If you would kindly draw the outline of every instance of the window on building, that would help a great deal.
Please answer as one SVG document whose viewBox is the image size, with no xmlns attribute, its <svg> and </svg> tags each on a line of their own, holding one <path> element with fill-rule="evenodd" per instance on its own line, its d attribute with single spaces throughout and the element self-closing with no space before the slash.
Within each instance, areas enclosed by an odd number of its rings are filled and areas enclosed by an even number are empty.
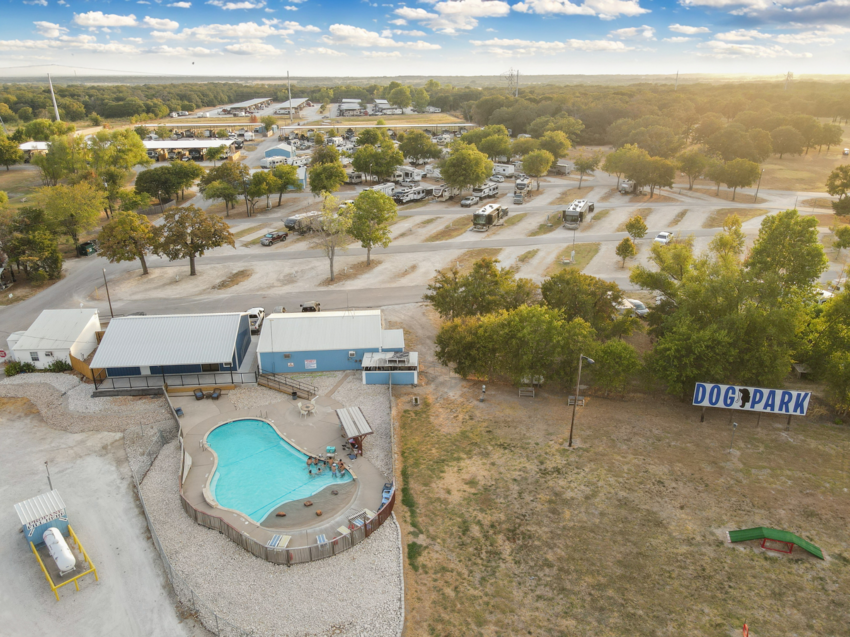
<svg viewBox="0 0 850 637">
<path fill-rule="evenodd" d="M 39 354 L 36 352 L 32 352 L 30 353 L 31 357 L 31 359 L 34 363 L 35 362 L 39 361 Z"/>
<path fill-rule="evenodd" d="M 202 364 L 202 372 L 215 372 L 219 371 L 219 365 L 217 364 Z"/>
<path fill-rule="evenodd" d="M 46 357 L 52 357 L 54 356 L 52 351 L 46 351 L 45 354 Z"/>
<path fill-rule="evenodd" d="M 292 354 L 286 353 L 283 355 L 284 359 L 291 359 L 291 355 Z"/>
</svg>

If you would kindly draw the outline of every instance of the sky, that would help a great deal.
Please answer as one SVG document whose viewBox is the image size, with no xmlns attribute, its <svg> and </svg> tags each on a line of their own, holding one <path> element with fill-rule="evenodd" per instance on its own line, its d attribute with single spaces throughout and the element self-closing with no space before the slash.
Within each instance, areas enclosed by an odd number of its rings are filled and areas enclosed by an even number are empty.
<svg viewBox="0 0 850 637">
<path fill-rule="evenodd" d="M 845 74 L 850 66 L 850 0 L 410 0 L 406 3 L 357 0 L 0 0 L 0 68 L 56 64 L 79 68 L 162 74 L 270 76 L 280 74 L 323 76 L 404 75 L 498 75 L 512 68 L 526 74 L 644 74 L 733 73 L 779 75 L 789 71 L 799 74 Z"/>
</svg>

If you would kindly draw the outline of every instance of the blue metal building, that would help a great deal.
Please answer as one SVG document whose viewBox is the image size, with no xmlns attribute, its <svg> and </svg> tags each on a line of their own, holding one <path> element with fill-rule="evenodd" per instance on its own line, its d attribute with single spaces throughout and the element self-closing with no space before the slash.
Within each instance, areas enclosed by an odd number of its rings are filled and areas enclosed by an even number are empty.
<svg viewBox="0 0 850 637">
<path fill-rule="evenodd" d="M 111 321 L 91 362 L 91 368 L 105 370 L 109 378 L 117 377 L 237 371 L 245 359 L 251 340 L 248 313 L 223 313 L 216 314 L 137 316 L 116 318 Z"/>
<path fill-rule="evenodd" d="M 267 157 L 284 157 L 290 159 L 294 159 L 296 156 L 296 151 L 294 147 L 284 142 L 265 151 L 264 156 Z"/>
</svg>

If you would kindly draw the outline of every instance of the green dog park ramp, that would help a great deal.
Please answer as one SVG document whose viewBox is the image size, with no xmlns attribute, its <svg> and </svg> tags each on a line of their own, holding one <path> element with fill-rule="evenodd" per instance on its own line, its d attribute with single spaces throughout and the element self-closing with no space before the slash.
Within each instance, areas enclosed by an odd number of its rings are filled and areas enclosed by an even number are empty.
<svg viewBox="0 0 850 637">
<path fill-rule="evenodd" d="M 787 545 L 796 545 L 822 560 L 825 559 L 820 548 L 809 542 L 790 532 L 766 527 L 755 527 L 749 529 L 730 531 L 728 533 L 729 541 L 733 543 L 738 542 L 756 540 L 770 540 L 784 543 Z"/>
</svg>

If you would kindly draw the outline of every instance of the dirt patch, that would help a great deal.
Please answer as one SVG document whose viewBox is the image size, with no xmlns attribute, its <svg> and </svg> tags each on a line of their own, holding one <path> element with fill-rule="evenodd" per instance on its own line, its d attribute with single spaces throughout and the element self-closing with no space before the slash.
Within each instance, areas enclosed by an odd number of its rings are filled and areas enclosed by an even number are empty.
<svg viewBox="0 0 850 637">
<path fill-rule="evenodd" d="M 516 262 L 521 264 L 527 262 L 533 258 L 539 253 L 539 249 L 534 249 L 523 253 L 517 257 Z"/>
<path fill-rule="evenodd" d="M 232 234 L 235 239 L 239 239 L 250 234 L 252 234 L 261 230 L 266 226 L 262 225 L 258 225 L 245 228 Z"/>
<path fill-rule="evenodd" d="M 23 272 L 15 274 L 16 282 L 12 284 L 0 293 L 0 306 L 9 306 L 25 300 L 52 286 L 64 277 L 66 273 L 63 268 L 62 276 L 58 279 L 48 280 L 42 283 L 33 283 L 25 276 Z"/>
<path fill-rule="evenodd" d="M 545 277 L 550 277 L 565 269 L 575 269 L 582 271 L 596 255 L 599 251 L 600 247 L 600 243 L 576 243 L 574 249 L 572 243 L 560 251 L 555 259 L 547 268 L 545 272 Z M 575 262 L 569 262 L 573 249 L 575 250 Z"/>
<path fill-rule="evenodd" d="M 770 211 L 763 209 L 724 208 L 713 211 L 703 223 L 701 227 L 708 228 L 717 228 L 722 226 L 726 218 L 734 214 L 738 215 L 742 222 L 768 213 Z"/>
<path fill-rule="evenodd" d="M 677 202 L 680 200 L 660 193 L 660 191 L 657 191 L 651 198 L 648 193 L 643 195 L 634 195 L 628 199 L 630 203 L 646 203 L 650 202 L 655 203 L 660 203 Z"/>
<path fill-rule="evenodd" d="M 545 222 L 540 224 L 539 224 L 538 228 L 528 233 L 527 236 L 531 237 L 535 237 L 545 235 L 550 233 L 556 230 L 560 225 L 559 223 L 553 223 Z"/>
<path fill-rule="evenodd" d="M 602 195 L 602 196 L 598 198 L 597 202 L 605 202 L 609 201 L 620 193 L 616 188 L 612 188 Z"/>
<path fill-rule="evenodd" d="M 422 221 L 401 233 L 393 239 L 396 240 L 408 236 L 412 235 L 415 231 L 433 223 L 438 220 L 438 217 L 432 217 L 434 218 L 429 218 Z"/>
<path fill-rule="evenodd" d="M 360 276 L 378 267 L 383 261 L 372 257 L 370 265 L 367 265 L 365 260 L 354 264 L 345 266 L 341 271 L 335 271 L 335 277 L 332 282 L 329 277 L 318 284 L 324 287 L 331 286 L 358 278 Z"/>
<path fill-rule="evenodd" d="M 502 248 L 476 248 L 478 249 L 467 250 L 447 264 L 447 266 L 440 272 L 447 272 L 453 267 L 457 267 L 461 274 L 468 274 L 472 269 L 474 263 L 484 258 L 488 258 L 497 259 L 502 252 Z"/>
<path fill-rule="evenodd" d="M 235 272 L 230 275 L 217 284 L 211 287 L 215 290 L 219 290 L 228 289 L 246 281 L 253 275 L 253 269 L 243 269 Z"/>
<path fill-rule="evenodd" d="M 652 208 L 641 208 L 636 210 L 634 214 L 629 217 L 639 216 L 646 220 L 653 210 Z M 628 219 L 617 227 L 616 232 L 622 232 L 626 231 L 626 226 Z"/>
<path fill-rule="evenodd" d="M 733 194 L 731 190 L 725 190 L 721 189 L 718 194 L 717 189 L 699 188 L 695 187 L 692 191 L 715 198 L 722 199 L 728 201 L 733 201 L 732 196 Z M 735 201 L 739 202 L 756 203 L 764 203 L 768 200 L 760 197 L 756 200 L 753 199 L 754 195 L 740 190 L 735 193 Z"/>
<path fill-rule="evenodd" d="M 586 186 L 588 187 L 574 188 L 570 188 L 562 191 L 560 195 L 551 202 L 552 205 L 567 205 L 578 199 L 586 198 L 594 188 L 593 186 Z"/>
<path fill-rule="evenodd" d="M 801 213 L 802 215 L 814 217 L 818 220 L 818 227 L 831 227 L 839 225 L 846 225 L 850 224 L 850 219 L 838 216 L 833 213 Z"/>
<path fill-rule="evenodd" d="M 612 209 L 605 209 L 594 213 L 589 220 L 583 223 L 581 227 L 581 231 L 585 231 L 593 227 L 594 224 L 606 218 L 610 213 Z"/>
<path fill-rule="evenodd" d="M 492 226 L 488 231 L 488 236 L 492 236 L 504 229 L 515 225 L 519 223 L 527 217 L 527 213 L 518 213 L 513 215 L 509 215 L 502 225 Z"/>
<path fill-rule="evenodd" d="M 460 236 L 470 229 L 472 225 L 471 215 L 452 220 L 449 224 L 425 238 L 424 242 L 435 242 L 451 240 Z"/>
<path fill-rule="evenodd" d="M 670 227 L 674 227 L 678 225 L 684 218 L 687 213 L 688 213 L 688 209 L 685 209 L 676 214 L 676 215 L 670 222 L 668 225 Z"/>
<path fill-rule="evenodd" d="M 833 200 L 828 198 L 811 198 L 800 201 L 798 205 L 798 210 L 805 208 L 813 208 L 833 210 L 832 204 Z"/>
</svg>

